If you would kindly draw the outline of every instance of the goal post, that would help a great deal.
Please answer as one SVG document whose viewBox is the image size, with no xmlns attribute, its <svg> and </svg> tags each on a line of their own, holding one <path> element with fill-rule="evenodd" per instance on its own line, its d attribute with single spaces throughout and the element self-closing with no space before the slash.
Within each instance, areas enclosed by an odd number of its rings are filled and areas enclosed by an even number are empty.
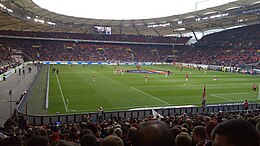
<svg viewBox="0 0 260 146">
<path fill-rule="evenodd" d="M 260 83 L 258 86 L 258 95 L 257 99 L 260 100 Z"/>
</svg>

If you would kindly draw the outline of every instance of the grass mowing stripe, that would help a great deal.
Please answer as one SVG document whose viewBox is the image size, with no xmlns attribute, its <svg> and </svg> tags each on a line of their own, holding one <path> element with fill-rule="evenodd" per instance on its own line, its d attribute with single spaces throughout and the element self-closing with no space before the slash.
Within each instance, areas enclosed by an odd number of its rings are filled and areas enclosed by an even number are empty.
<svg viewBox="0 0 260 146">
<path fill-rule="evenodd" d="M 172 105 L 171 104 L 165 101 L 158 98 L 147 93 L 134 87 L 130 87 L 133 89 L 137 91 L 147 95 L 155 99 L 164 103 L 168 105 Z"/>
<path fill-rule="evenodd" d="M 62 90 L 59 79 L 56 73 L 56 77 L 60 91 L 64 105 L 66 112 L 68 112 L 68 108 L 66 104 Z"/>
</svg>

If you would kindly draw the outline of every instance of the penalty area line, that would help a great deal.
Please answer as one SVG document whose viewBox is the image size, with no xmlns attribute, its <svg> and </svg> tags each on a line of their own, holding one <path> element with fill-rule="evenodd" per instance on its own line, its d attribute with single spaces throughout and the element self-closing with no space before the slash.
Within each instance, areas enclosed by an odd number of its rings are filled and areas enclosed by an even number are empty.
<svg viewBox="0 0 260 146">
<path fill-rule="evenodd" d="M 235 94 L 248 94 L 252 92 L 240 92 L 238 93 L 229 93 L 217 94 L 213 94 L 216 95 L 222 95 Z"/>
<path fill-rule="evenodd" d="M 234 102 L 235 101 L 244 101 L 242 100 L 234 100 L 220 96 L 222 95 L 226 95 L 239 94 L 249 94 L 252 92 L 241 92 L 239 93 L 231 93 L 217 94 L 208 94 L 211 96 L 221 99 L 228 101 Z M 257 100 L 259 99 L 250 98 L 250 100 Z"/>
<path fill-rule="evenodd" d="M 134 87 L 130 87 L 133 89 L 146 95 L 155 99 L 168 105 L 172 105 L 171 104 L 165 101 L 158 98 L 147 93 Z"/>
<path fill-rule="evenodd" d="M 211 96 L 221 99 L 229 101 L 233 101 L 233 100 L 223 97 L 215 95 L 216 94 L 208 94 Z"/>
<path fill-rule="evenodd" d="M 68 109 L 68 111 L 75 112 L 77 111 L 73 109 Z"/>
</svg>

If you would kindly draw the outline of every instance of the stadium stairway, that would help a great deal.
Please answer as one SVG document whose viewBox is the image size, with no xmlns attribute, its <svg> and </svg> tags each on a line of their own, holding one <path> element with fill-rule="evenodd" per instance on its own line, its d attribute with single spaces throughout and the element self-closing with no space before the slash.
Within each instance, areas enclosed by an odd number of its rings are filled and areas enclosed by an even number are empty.
<svg viewBox="0 0 260 146">
<path fill-rule="evenodd" d="M 0 122 L 0 126 L 3 126 L 5 122 L 10 116 L 10 98 L 9 91 L 12 90 L 11 99 L 12 108 L 12 112 L 13 112 L 17 105 L 16 104 L 17 100 L 18 102 L 20 98 L 23 91 L 29 89 L 30 85 L 38 72 L 36 67 L 33 65 L 27 65 L 25 68 L 25 75 L 22 74 L 22 72 L 20 76 L 18 73 L 18 71 L 14 74 L 7 78 L 7 80 L 5 81 L 0 82 Z M 30 73 L 28 73 L 28 67 L 30 67 L 32 68 L 32 72 Z"/>
</svg>

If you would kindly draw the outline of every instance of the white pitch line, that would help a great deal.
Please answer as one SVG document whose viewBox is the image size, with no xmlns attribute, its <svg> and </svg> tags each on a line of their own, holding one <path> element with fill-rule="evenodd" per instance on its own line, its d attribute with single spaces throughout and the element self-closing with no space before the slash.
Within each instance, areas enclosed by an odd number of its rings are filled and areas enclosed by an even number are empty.
<svg viewBox="0 0 260 146">
<path fill-rule="evenodd" d="M 147 95 L 155 99 L 164 103 L 168 105 L 172 105 L 171 104 L 165 101 L 158 98 L 147 93 L 134 87 L 130 87 L 133 89 L 137 91 Z"/>
<path fill-rule="evenodd" d="M 68 109 L 68 111 L 76 112 L 75 111 L 77 110 L 72 109 Z"/>
<path fill-rule="evenodd" d="M 106 108 L 104 109 L 108 111 L 119 110 L 129 108 L 153 108 L 162 107 L 165 105 L 153 105 L 143 106 L 139 105 L 141 106 L 134 106 L 122 107 L 110 108 Z M 75 110 L 78 112 L 92 112 L 96 110 L 97 109 L 84 109 L 86 110 L 81 109 L 79 110 Z M 199 104 L 202 102 L 193 102 L 189 103 L 186 103 L 184 106 L 187 104 Z M 256 100 L 258 101 L 258 99 L 251 98 L 247 100 L 253 101 L 257 101 Z M 245 101 L 243 100 L 232 100 L 232 102 L 241 101 Z M 226 103 L 226 101 L 220 101 L 217 103 Z M 208 102 L 206 103 L 213 104 L 217 104 L 214 102 Z M 70 108 L 69 110 L 71 110 Z"/>
<path fill-rule="evenodd" d="M 66 104 L 64 96 L 62 90 L 59 79 L 56 73 L 56 77 L 60 91 L 64 105 L 66 112 L 68 112 L 68 108 Z"/>
<path fill-rule="evenodd" d="M 233 101 L 233 100 L 219 96 L 218 96 L 214 94 L 209 94 L 209 95 L 217 98 L 222 99 L 229 101 Z"/>
<path fill-rule="evenodd" d="M 260 84 L 259 84 L 258 97 L 256 98 L 260 99 Z"/>
<path fill-rule="evenodd" d="M 217 94 L 213 94 L 216 95 L 222 95 L 235 94 L 247 94 L 252 92 L 241 92 L 239 93 L 229 93 Z"/>
<path fill-rule="evenodd" d="M 145 106 L 147 105 L 133 106 L 122 107 L 110 108 L 106 108 L 104 109 L 109 111 L 110 110 L 119 110 L 129 108 L 144 108 L 151 107 L 149 108 L 153 107 L 164 106 L 164 104 L 162 105 L 149 105 Z M 81 110 L 75 110 L 80 112 L 83 111 L 92 111 L 97 109 L 88 109 L 84 110 L 80 109 Z"/>
</svg>

